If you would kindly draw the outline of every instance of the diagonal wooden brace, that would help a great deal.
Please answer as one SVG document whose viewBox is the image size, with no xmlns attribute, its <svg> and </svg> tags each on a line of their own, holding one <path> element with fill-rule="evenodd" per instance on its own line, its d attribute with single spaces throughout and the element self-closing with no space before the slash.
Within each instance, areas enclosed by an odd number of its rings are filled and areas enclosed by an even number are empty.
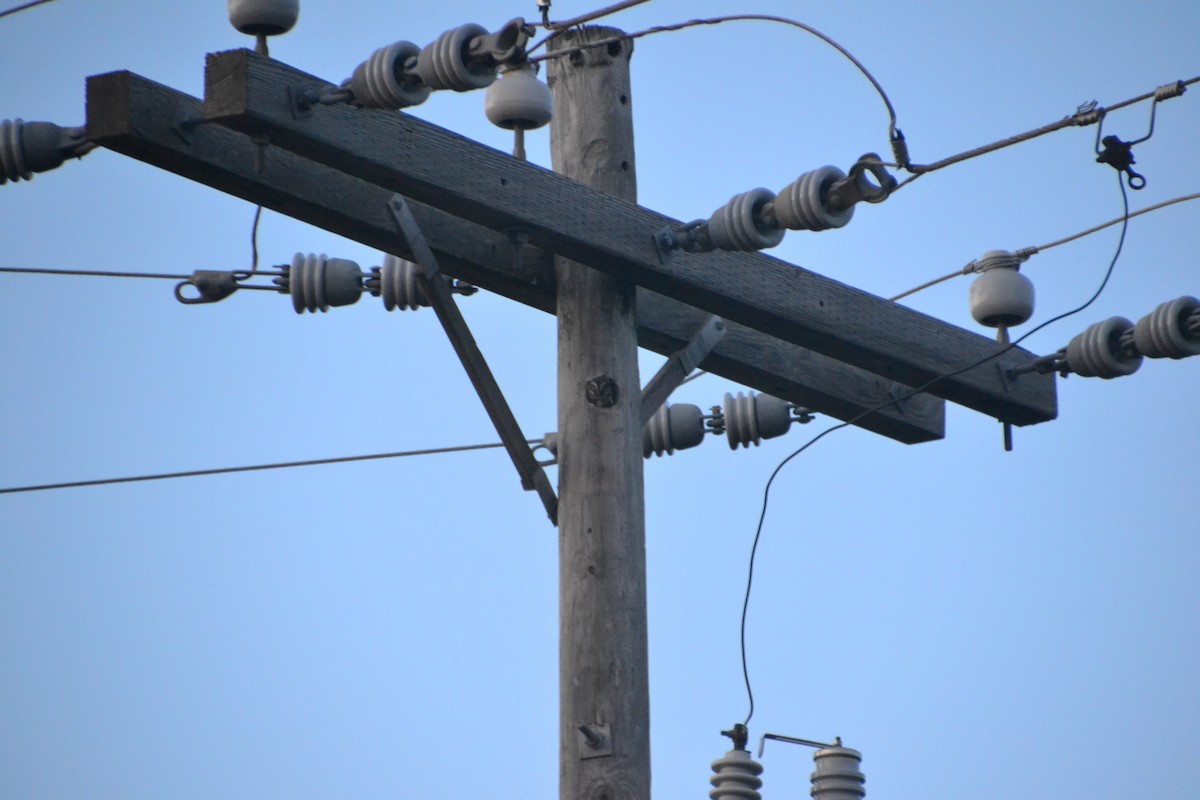
<svg viewBox="0 0 1200 800">
<path fill-rule="evenodd" d="M 392 197 L 389 207 L 419 268 L 418 280 L 466 371 L 518 472 L 524 490 L 537 492 L 553 524 L 557 525 L 557 496 L 547 476 L 532 451 L 452 296 L 449 286 L 441 279 L 438 264 L 405 199 L 397 194 Z"/>
</svg>

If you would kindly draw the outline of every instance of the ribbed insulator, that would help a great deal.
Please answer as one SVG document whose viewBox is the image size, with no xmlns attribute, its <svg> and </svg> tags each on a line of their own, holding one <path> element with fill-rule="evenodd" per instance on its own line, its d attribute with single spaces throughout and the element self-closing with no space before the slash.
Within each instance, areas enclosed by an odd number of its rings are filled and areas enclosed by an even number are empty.
<svg viewBox="0 0 1200 800">
<path fill-rule="evenodd" d="M 814 800 L 860 800 L 865 796 L 864 777 L 859 768 L 862 754 L 853 749 L 842 747 L 831 747 L 818 750 L 813 754 L 815 769 L 811 777 L 812 782 L 811 795 Z"/>
<path fill-rule="evenodd" d="M 1016 256 L 1010 252 L 997 250 L 986 253 L 975 265 L 975 272 L 983 273 L 971 284 L 969 292 L 969 303 L 972 316 L 978 323 L 991 327 L 1009 327 L 1019 325 L 1027 321 L 1033 315 L 1035 294 L 1032 282 L 1018 271 L 1019 262 Z"/>
<path fill-rule="evenodd" d="M 329 258 L 324 254 L 317 255 L 297 253 L 284 278 L 276 280 L 282 285 L 286 283 L 296 313 L 326 311 L 331 307 L 350 305 L 356 303 L 362 294 L 362 274 L 357 263 L 343 259 Z"/>
<path fill-rule="evenodd" d="M 66 158 L 72 155 L 80 155 L 87 150 L 80 149 L 86 144 L 83 128 L 64 128 L 51 122 L 26 122 L 19 118 L 14 120 L 0 120 L 0 186 L 9 181 L 31 180 L 33 174 L 48 171 L 62 165 Z"/>
<path fill-rule="evenodd" d="M 730 448 L 736 450 L 739 445 L 748 448 L 751 444 L 758 446 L 761 440 L 778 437 L 786 433 L 792 421 L 790 403 L 770 395 L 751 393 L 744 395 L 740 392 L 735 397 L 727 392 L 724 396 L 723 410 L 725 431 Z"/>
<path fill-rule="evenodd" d="M 526 64 L 520 67 L 502 72 L 499 80 L 488 87 L 485 97 L 485 115 L 496 126 L 510 130 L 517 128 L 528 130 L 539 128 L 551 121 L 553 114 L 553 98 L 549 88 L 536 77 L 532 65 Z"/>
<path fill-rule="evenodd" d="M 251 35 L 279 35 L 287 32 L 297 23 L 299 12 L 299 0 L 228 0 L 227 7 L 230 23 L 240 32 Z"/>
<path fill-rule="evenodd" d="M 1123 335 L 1135 326 L 1130 320 L 1117 316 L 1092 325 L 1071 340 L 1066 349 L 1066 364 L 1069 370 L 1081 376 L 1108 379 L 1133 374 L 1141 365 L 1142 357 L 1139 353 L 1131 355 L 1123 351 L 1120 342 Z"/>
<path fill-rule="evenodd" d="M 780 225 L 787 229 L 818 231 L 842 227 L 850 221 L 854 212 L 853 205 L 839 211 L 831 209 L 827 204 L 827 194 L 832 184 L 848 176 L 835 166 L 826 166 L 803 174 L 795 181 L 784 188 L 775 200 L 775 215 Z"/>
<path fill-rule="evenodd" d="M 782 241 L 785 231 L 777 226 L 771 226 L 765 223 L 762 216 L 763 208 L 775 199 L 775 194 L 764 188 L 758 188 L 736 195 L 708 219 L 708 232 L 714 246 L 719 249 L 735 251 L 755 251 L 776 246 Z"/>
<path fill-rule="evenodd" d="M 378 294 L 382 297 L 386 310 L 416 310 L 421 307 L 429 307 L 430 303 L 418 280 L 419 266 L 412 262 L 387 254 L 379 270 Z"/>
<path fill-rule="evenodd" d="M 460 92 L 488 87 L 496 79 L 496 69 L 481 61 L 472 61 L 469 57 L 469 48 L 471 40 L 487 33 L 486 29 L 476 24 L 468 24 L 445 32 L 432 43 L 421 50 L 416 67 L 417 72 L 425 84 L 435 90 L 449 89 Z"/>
<path fill-rule="evenodd" d="M 409 61 L 417 57 L 421 51 L 417 45 L 407 41 L 399 41 L 375 51 L 366 60 L 356 68 L 349 82 L 355 103 L 364 107 L 375 108 L 399 109 L 419 105 L 427 100 L 431 92 L 431 88 L 423 84 L 415 74 L 410 74 L 407 69 Z"/>
<path fill-rule="evenodd" d="M 748 751 L 740 750 L 731 750 L 722 758 L 712 762 L 713 775 L 710 780 L 714 788 L 709 791 L 710 800 L 760 800 L 761 795 L 758 791 L 763 781 L 758 777 L 763 771 L 762 765 L 752 759 Z"/>
<path fill-rule="evenodd" d="M 644 427 L 643 444 L 644 457 L 649 458 L 651 454 L 661 456 L 665 453 L 670 456 L 677 450 L 687 449 L 699 445 L 703 440 L 705 433 L 704 414 L 698 406 L 691 404 L 681 404 L 669 405 L 663 404 Z"/>
<path fill-rule="evenodd" d="M 1189 295 L 1159 305 L 1154 311 L 1139 320 L 1134 330 L 1134 342 L 1139 352 L 1146 357 L 1179 359 L 1200 354 L 1200 337 L 1195 337 L 1190 330 L 1189 323 L 1192 317 L 1200 312 L 1200 300 Z"/>
</svg>

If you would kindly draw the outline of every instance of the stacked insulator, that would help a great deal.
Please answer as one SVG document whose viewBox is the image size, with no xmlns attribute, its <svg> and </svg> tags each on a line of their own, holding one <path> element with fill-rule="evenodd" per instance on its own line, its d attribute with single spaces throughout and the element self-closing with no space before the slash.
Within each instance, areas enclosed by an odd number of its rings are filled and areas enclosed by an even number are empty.
<svg viewBox="0 0 1200 800">
<path fill-rule="evenodd" d="M 1151 313 L 1139 320 L 1134 330 L 1134 343 L 1139 352 L 1146 357 L 1179 359 L 1200 354 L 1200 300 L 1190 296 L 1184 296 L 1161 304 Z"/>
<path fill-rule="evenodd" d="M 735 450 L 740 446 L 747 448 L 752 444 L 757 447 L 762 440 L 781 436 L 787 432 L 793 420 L 791 415 L 792 405 L 786 401 L 769 395 L 751 393 L 744 395 L 740 392 L 735 396 L 727 392 L 724 396 L 723 421 L 724 429 L 730 449 Z"/>
<path fill-rule="evenodd" d="M 713 774 L 710 781 L 713 787 L 709 792 L 710 800 L 760 800 L 762 794 L 758 791 L 763 781 L 758 777 L 763 771 L 762 765 L 752 759 L 749 752 L 738 748 L 727 752 L 724 757 L 712 762 Z"/>
<path fill-rule="evenodd" d="M 701 444 L 706 431 L 705 418 L 700 408 L 692 404 L 663 404 L 644 427 L 643 442 L 644 457 L 649 458 L 652 453 L 658 456 L 673 454 L 677 450 L 687 449 Z"/>
<path fill-rule="evenodd" d="M 427 100 L 433 89 L 424 84 L 413 71 L 420 48 L 409 41 L 398 41 L 376 51 L 357 67 L 347 84 L 354 96 L 354 102 L 364 107 L 375 108 L 399 109 L 419 105 Z"/>
<path fill-rule="evenodd" d="M 839 746 L 819 749 L 813 753 L 815 769 L 811 777 L 812 784 L 811 795 L 814 800 L 861 800 L 865 795 L 865 779 L 859 768 L 861 753 L 855 750 Z"/>
<path fill-rule="evenodd" d="M 389 254 L 385 256 L 381 266 L 372 269 L 372 278 L 367 280 L 367 287 L 373 295 L 382 297 L 386 310 L 416 310 L 422 307 L 428 307 L 430 303 L 418 280 L 419 266 L 414 263 Z"/>
<path fill-rule="evenodd" d="M 320 311 L 327 312 L 330 307 L 350 305 L 358 301 L 362 293 L 362 273 L 357 263 L 344 259 L 330 258 L 324 254 L 320 255 L 297 253 L 289 267 L 284 267 L 284 275 L 274 280 L 281 290 L 287 292 L 292 297 L 293 307 L 297 314 Z"/>
<path fill-rule="evenodd" d="M 1090 326 L 1074 338 L 1058 355 L 1061 370 L 1082 376 L 1109 379 L 1132 374 L 1141 366 L 1143 357 L 1179 359 L 1200 354 L 1200 300 L 1189 295 L 1162 304 L 1135 325 L 1125 317 L 1115 316 Z"/>
</svg>

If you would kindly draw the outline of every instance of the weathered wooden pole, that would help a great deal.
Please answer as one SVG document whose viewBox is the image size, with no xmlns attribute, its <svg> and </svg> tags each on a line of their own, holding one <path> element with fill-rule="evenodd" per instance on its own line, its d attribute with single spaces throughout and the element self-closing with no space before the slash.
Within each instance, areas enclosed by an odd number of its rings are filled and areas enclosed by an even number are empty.
<svg viewBox="0 0 1200 800">
<path fill-rule="evenodd" d="M 648 800 L 650 793 L 649 708 L 642 439 L 634 285 L 576 263 L 557 258 L 560 593 L 560 800 Z M 580 50 L 574 48 L 621 33 L 613 28 L 591 27 L 563 33 L 552 41 L 551 51 L 575 51 L 549 61 L 548 79 L 556 104 L 551 130 L 552 163 L 556 172 L 635 203 L 636 187 L 629 67 L 632 45 L 628 40 Z"/>
</svg>

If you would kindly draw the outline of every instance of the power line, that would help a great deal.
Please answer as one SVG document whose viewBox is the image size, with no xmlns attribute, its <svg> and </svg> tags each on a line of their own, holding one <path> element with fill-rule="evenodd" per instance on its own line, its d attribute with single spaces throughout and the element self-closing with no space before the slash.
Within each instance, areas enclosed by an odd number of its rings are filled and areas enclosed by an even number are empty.
<svg viewBox="0 0 1200 800">
<path fill-rule="evenodd" d="M 481 444 L 354 456 L 234 467 L 230 467 L 136 476 L 7 488 L 0 489 L 0 494 L 7 494 L 149 481 L 236 473 L 333 464 L 469 451 L 504 447 L 502 443 Z M 529 440 L 529 444 L 540 444 L 542 440 Z"/>
<path fill-rule="evenodd" d="M 28 2 L 23 4 L 0 12 L 0 18 L 26 10 L 51 2 L 53 0 L 32 0 L 32 2 Z"/>
<path fill-rule="evenodd" d="M 557 32 L 616 13 L 621 11 L 651 1 L 649 0 L 622 0 L 624 1 L 560 22 L 549 22 L 550 3 L 548 1 L 543 8 L 543 27 Z M 544 44 L 546 40 L 542 40 L 535 47 Z"/>
<path fill-rule="evenodd" d="M 1012 350 L 1035 333 L 1056 322 L 1081 312 L 1093 304 L 1107 286 L 1122 251 L 1128 228 L 1128 196 L 1122 175 L 1119 171 L 1117 176 L 1124 208 L 1123 225 L 1115 251 L 1099 286 L 1090 298 L 1078 307 L 1058 315 L 1038 325 L 1001 349 L 964 367 L 938 376 L 911 390 L 892 401 L 875 406 L 850 419 L 822 431 L 782 460 L 771 474 L 764 488 L 762 506 L 752 545 L 740 625 L 740 645 L 743 676 L 749 703 L 749 710 L 743 724 L 747 725 L 752 717 L 755 707 L 748 667 L 745 640 L 746 623 L 752 587 L 755 559 L 762 532 L 769 501 L 770 488 L 784 466 L 829 434 L 852 425 L 866 416 L 881 410 L 893 403 L 899 403 L 927 390 L 938 383 L 980 366 Z"/>
</svg>

